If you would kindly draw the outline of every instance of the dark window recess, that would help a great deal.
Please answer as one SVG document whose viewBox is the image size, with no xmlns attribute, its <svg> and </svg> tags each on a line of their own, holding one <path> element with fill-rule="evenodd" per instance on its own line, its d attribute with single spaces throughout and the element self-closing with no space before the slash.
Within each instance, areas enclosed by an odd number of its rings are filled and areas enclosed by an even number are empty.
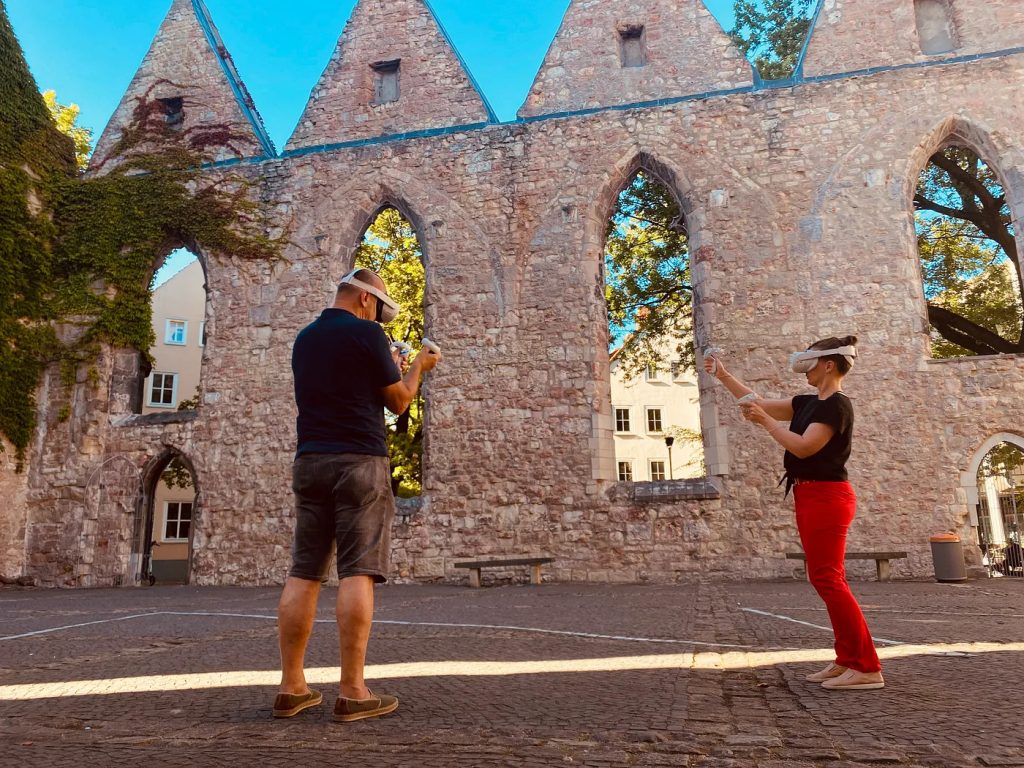
<svg viewBox="0 0 1024 768">
<path fill-rule="evenodd" d="M 180 126 L 184 121 L 184 108 L 183 97 L 157 98 L 163 109 L 166 123 L 170 126 Z"/>
<path fill-rule="evenodd" d="M 400 59 L 378 62 L 371 65 L 375 75 L 374 103 L 379 105 L 397 102 L 400 97 L 400 86 L 399 82 L 400 70 Z"/>
<path fill-rule="evenodd" d="M 643 24 L 630 24 L 619 26 L 621 64 L 623 68 L 643 67 L 647 65 L 645 28 Z"/>
</svg>

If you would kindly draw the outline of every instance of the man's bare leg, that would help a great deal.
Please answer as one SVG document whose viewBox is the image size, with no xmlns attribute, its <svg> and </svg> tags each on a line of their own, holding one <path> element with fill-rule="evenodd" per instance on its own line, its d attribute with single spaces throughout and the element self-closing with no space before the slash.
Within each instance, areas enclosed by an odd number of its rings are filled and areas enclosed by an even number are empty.
<svg viewBox="0 0 1024 768">
<path fill-rule="evenodd" d="M 365 685 L 364 672 L 366 653 L 372 623 L 374 607 L 374 581 L 372 577 L 360 575 L 342 579 L 339 585 L 336 610 L 339 635 L 339 645 L 341 665 L 340 696 L 351 699 L 366 699 L 371 695 Z"/>
<path fill-rule="evenodd" d="M 304 657 L 314 622 L 321 582 L 289 577 L 287 581 L 279 603 L 278 614 L 279 641 L 282 669 L 282 677 L 280 693 L 303 694 L 309 690 L 304 673 Z"/>
</svg>

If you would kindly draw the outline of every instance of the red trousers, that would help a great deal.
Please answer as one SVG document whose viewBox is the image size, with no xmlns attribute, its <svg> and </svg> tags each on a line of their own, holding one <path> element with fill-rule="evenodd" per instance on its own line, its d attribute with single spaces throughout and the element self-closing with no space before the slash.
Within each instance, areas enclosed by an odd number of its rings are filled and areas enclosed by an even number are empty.
<svg viewBox="0 0 1024 768">
<path fill-rule="evenodd" d="M 861 610 L 847 583 L 844 563 L 847 531 L 854 518 L 856 507 L 856 495 L 849 482 L 804 482 L 794 487 L 797 526 L 806 557 L 807 572 L 810 581 L 826 605 L 835 636 L 836 664 L 866 673 L 879 672 L 881 668 L 871 635 Z"/>
</svg>

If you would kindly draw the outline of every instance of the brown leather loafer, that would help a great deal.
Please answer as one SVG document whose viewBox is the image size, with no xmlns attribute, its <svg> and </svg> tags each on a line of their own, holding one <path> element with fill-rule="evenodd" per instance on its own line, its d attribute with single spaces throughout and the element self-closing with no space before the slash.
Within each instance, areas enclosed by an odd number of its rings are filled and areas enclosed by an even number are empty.
<svg viewBox="0 0 1024 768">
<path fill-rule="evenodd" d="M 333 720 L 337 722 L 348 722 L 377 717 L 389 714 L 398 708 L 399 702 L 396 697 L 387 695 L 379 695 L 371 693 L 369 698 L 360 700 L 341 697 L 337 699 L 334 710 Z"/>
<path fill-rule="evenodd" d="M 304 710 L 322 703 L 322 694 L 318 691 L 311 689 L 306 694 L 278 694 L 273 704 L 273 718 L 287 718 L 295 716 Z"/>
</svg>

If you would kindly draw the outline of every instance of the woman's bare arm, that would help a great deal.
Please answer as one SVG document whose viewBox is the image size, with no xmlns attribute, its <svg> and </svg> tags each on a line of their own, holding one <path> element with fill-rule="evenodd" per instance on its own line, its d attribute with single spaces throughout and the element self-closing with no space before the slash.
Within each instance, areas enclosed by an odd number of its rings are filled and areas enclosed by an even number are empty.
<svg viewBox="0 0 1024 768">
<path fill-rule="evenodd" d="M 746 385 L 727 370 L 720 360 L 708 354 L 704 360 L 704 368 L 707 373 L 715 376 L 730 392 L 735 398 L 739 399 L 755 393 L 751 388 Z M 757 404 L 772 418 L 791 422 L 793 415 L 792 400 L 771 400 L 758 397 L 755 401 L 749 401 Z"/>
</svg>

